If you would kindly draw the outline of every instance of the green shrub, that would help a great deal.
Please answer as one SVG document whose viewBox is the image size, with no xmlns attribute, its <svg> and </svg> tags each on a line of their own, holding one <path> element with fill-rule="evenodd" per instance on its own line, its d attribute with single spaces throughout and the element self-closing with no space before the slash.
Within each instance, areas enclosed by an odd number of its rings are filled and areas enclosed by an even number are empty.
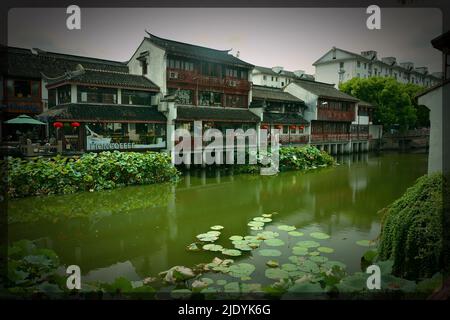
<svg viewBox="0 0 450 320">
<path fill-rule="evenodd" d="M 169 156 L 164 153 L 148 152 L 144 153 L 115 151 L 113 152 L 87 153 L 79 157 L 68 157 L 58 156 L 51 158 L 38 158 L 31 160 L 24 160 L 17 158 L 8 158 L 8 176 L 9 196 L 12 198 L 37 195 L 58 194 L 66 194 L 81 191 L 95 191 L 114 188 L 129 185 L 140 185 L 171 181 L 178 176 L 178 171 L 172 164 Z"/>
<path fill-rule="evenodd" d="M 324 151 L 320 151 L 320 150 L 313 146 L 309 146 L 295 147 L 284 147 L 280 149 L 280 157 L 279 161 L 280 165 L 280 170 L 303 170 L 321 166 L 329 166 L 335 164 L 334 158 Z"/>
<path fill-rule="evenodd" d="M 384 213 L 379 252 L 380 260 L 393 259 L 393 274 L 410 279 L 417 279 L 431 276 L 442 269 L 444 265 L 443 244 L 443 190 L 448 190 L 446 181 L 441 173 L 420 177 L 414 185 L 406 191 L 404 195 L 382 211 Z"/>
</svg>

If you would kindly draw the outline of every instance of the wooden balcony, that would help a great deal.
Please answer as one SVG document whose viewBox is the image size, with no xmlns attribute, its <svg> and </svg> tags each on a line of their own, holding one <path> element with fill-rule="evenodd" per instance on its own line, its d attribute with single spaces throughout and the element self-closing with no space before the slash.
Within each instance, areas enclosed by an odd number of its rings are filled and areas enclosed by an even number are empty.
<svg viewBox="0 0 450 320">
<path fill-rule="evenodd" d="M 311 137 L 311 142 L 323 142 L 342 141 L 349 141 L 350 139 L 350 134 L 344 133 L 345 134 L 339 133 L 329 133 L 325 134 L 312 134 Z"/>
<path fill-rule="evenodd" d="M 227 77 L 222 78 L 202 75 L 195 71 L 190 71 L 175 69 L 167 68 L 167 81 L 174 83 L 180 83 L 191 84 L 199 87 L 224 88 L 234 89 L 242 91 L 246 91 L 250 90 L 250 82 L 246 80 Z"/>
<path fill-rule="evenodd" d="M 317 120 L 338 121 L 347 121 L 349 122 L 354 121 L 355 117 L 355 112 L 353 111 L 343 111 L 326 109 L 322 108 L 318 108 L 318 113 Z"/>
<path fill-rule="evenodd" d="M 371 139 L 371 135 L 370 135 L 367 133 L 354 133 L 350 134 L 350 136 L 351 140 L 367 140 Z"/>
</svg>

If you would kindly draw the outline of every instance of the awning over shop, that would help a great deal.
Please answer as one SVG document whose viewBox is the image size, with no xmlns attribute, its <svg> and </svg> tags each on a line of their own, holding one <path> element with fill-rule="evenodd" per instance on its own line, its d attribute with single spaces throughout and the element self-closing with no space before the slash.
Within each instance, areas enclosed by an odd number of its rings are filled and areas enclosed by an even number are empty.
<svg viewBox="0 0 450 320">
<path fill-rule="evenodd" d="M 259 117 L 247 109 L 232 109 L 220 107 L 199 107 L 177 106 L 177 120 L 194 121 L 194 120 L 234 122 L 251 122 L 255 123 L 260 121 Z"/>
<path fill-rule="evenodd" d="M 50 109 L 39 115 L 38 118 L 47 121 L 63 121 L 98 122 L 107 121 L 122 122 L 166 122 L 166 118 L 162 113 L 158 111 L 156 106 L 141 106 L 121 105 L 107 104 L 109 105 L 97 104 L 65 104 Z"/>
<path fill-rule="evenodd" d="M 301 115 L 293 113 L 280 113 L 268 112 L 264 112 L 263 115 L 263 123 L 276 124 L 305 124 L 305 125 L 309 124 Z"/>
</svg>

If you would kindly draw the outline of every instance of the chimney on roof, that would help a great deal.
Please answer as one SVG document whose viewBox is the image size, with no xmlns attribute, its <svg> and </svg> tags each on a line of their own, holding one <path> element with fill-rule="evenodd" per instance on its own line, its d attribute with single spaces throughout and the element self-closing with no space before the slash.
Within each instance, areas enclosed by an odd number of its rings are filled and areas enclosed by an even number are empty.
<svg viewBox="0 0 450 320">
<path fill-rule="evenodd" d="M 280 73 L 283 69 L 284 68 L 280 66 L 276 66 L 271 68 L 273 72 L 274 71 L 276 73 Z"/>
<path fill-rule="evenodd" d="M 391 66 L 395 65 L 396 63 L 396 58 L 394 57 L 384 57 L 380 60 L 382 60 L 382 62 Z"/>
<path fill-rule="evenodd" d="M 301 77 L 305 74 L 305 71 L 303 70 L 297 70 L 293 71 L 294 75 L 300 78 Z"/>
<path fill-rule="evenodd" d="M 361 55 L 367 59 L 372 60 L 376 60 L 377 58 L 377 51 L 371 50 L 367 50 L 369 51 L 363 51 L 362 50 Z"/>
<path fill-rule="evenodd" d="M 409 71 L 413 70 L 414 68 L 414 63 L 410 62 L 404 62 L 400 63 L 400 66 Z"/>
</svg>

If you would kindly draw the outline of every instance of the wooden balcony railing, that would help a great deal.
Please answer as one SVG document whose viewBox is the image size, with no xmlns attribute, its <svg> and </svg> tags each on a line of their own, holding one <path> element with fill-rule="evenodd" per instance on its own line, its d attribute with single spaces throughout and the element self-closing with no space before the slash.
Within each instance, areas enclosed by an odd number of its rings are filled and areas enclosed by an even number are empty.
<svg viewBox="0 0 450 320">
<path fill-rule="evenodd" d="M 352 140 L 369 140 L 371 137 L 372 136 L 367 133 L 353 133 L 349 135 Z"/>
<path fill-rule="evenodd" d="M 354 121 L 355 117 L 355 112 L 353 111 L 344 111 L 334 110 L 319 108 L 318 111 L 318 120 L 340 121 Z"/>
<path fill-rule="evenodd" d="M 311 141 L 314 142 L 343 141 L 349 141 L 350 139 L 350 134 L 343 134 L 339 133 L 335 134 L 333 133 L 329 133 L 331 134 L 312 134 L 311 137 Z"/>
<path fill-rule="evenodd" d="M 246 80 L 242 79 L 237 79 L 228 77 L 222 78 L 202 75 L 195 71 L 190 71 L 167 68 L 167 81 L 173 82 L 177 82 L 188 83 L 200 86 L 209 87 L 214 87 L 221 88 L 226 87 L 231 89 L 246 90 L 250 90 L 250 82 Z"/>
</svg>

